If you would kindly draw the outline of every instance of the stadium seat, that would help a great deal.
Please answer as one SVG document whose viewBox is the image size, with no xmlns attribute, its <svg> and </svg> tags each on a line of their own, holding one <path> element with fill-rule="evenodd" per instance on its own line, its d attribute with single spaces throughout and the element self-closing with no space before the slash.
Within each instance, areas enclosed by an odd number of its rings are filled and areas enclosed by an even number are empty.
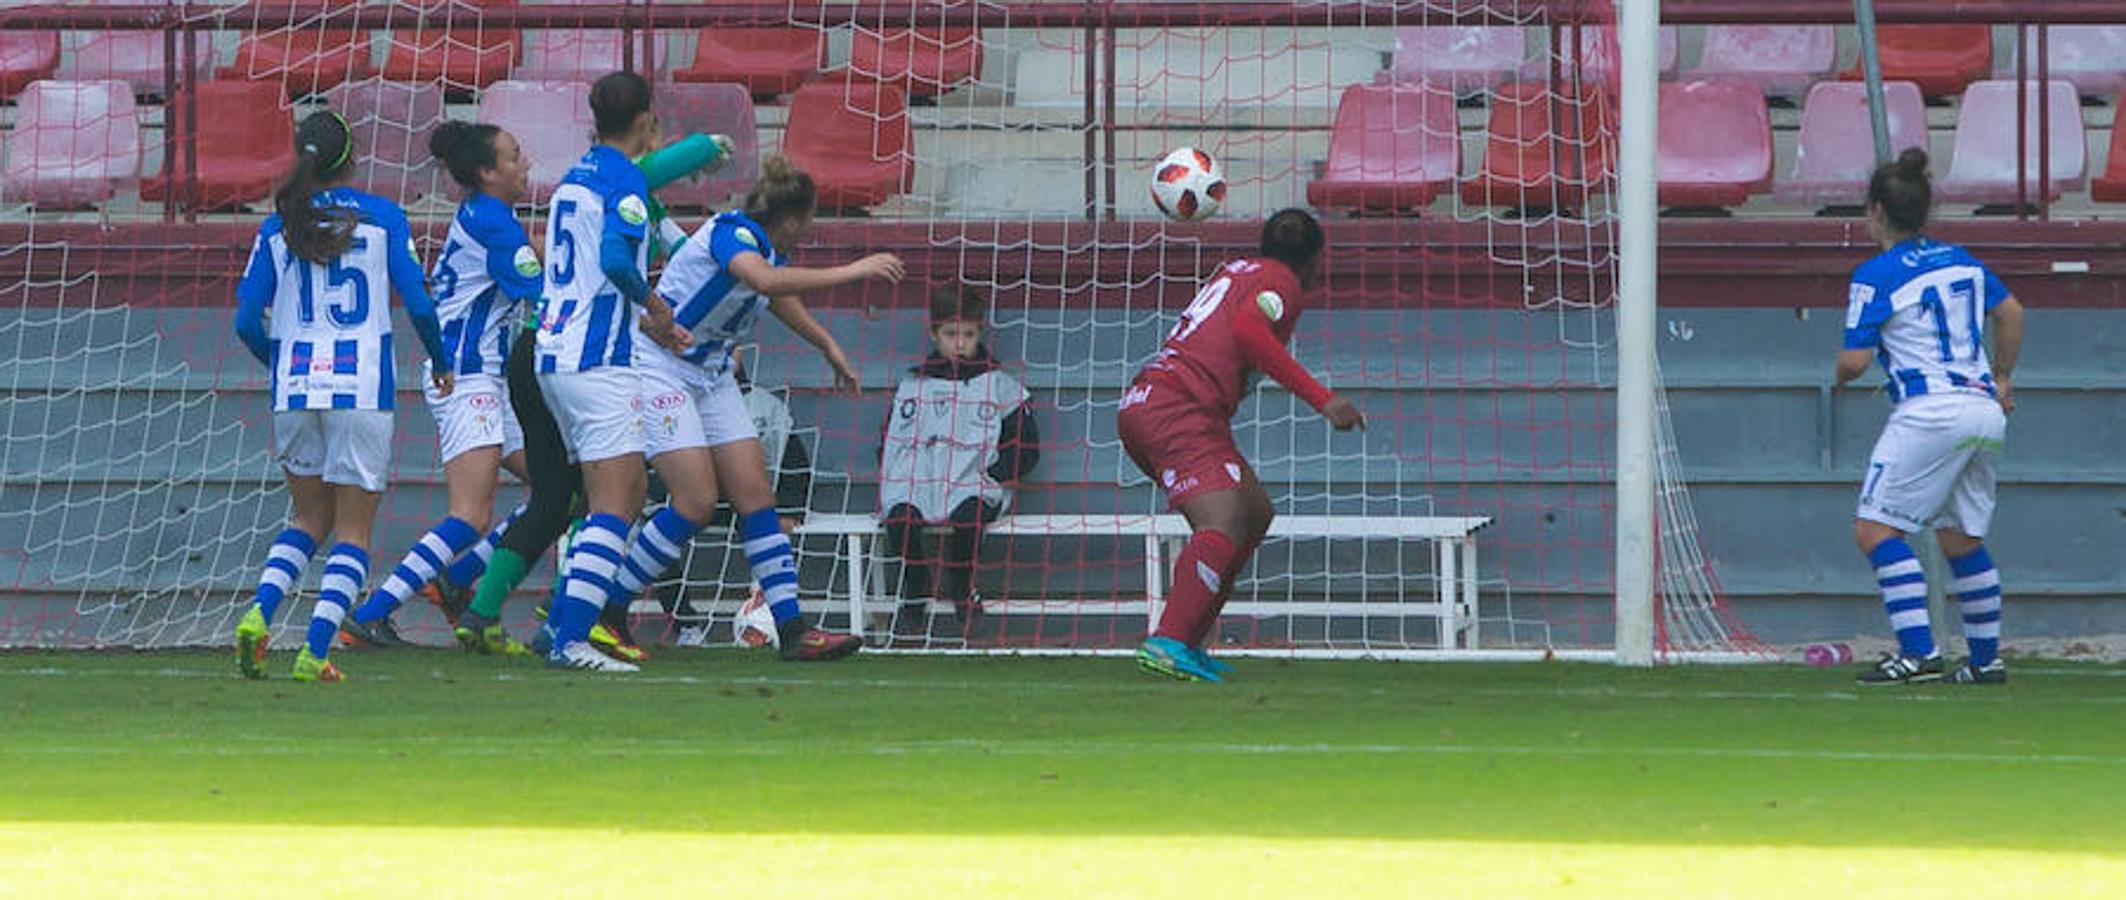
<svg viewBox="0 0 2126 900">
<path fill-rule="evenodd" d="M 1957 94 L 1971 82 L 1989 78 L 1992 56 L 1992 35 L 1990 25 L 1891 25 L 1878 27 L 1879 53 L 1883 79 L 1916 82 L 1926 97 L 1944 97 Z M 1840 76 L 1847 81 L 1861 79 L 1860 65 L 1858 61 Z"/>
<path fill-rule="evenodd" d="M 757 123 L 752 94 L 744 86 L 729 83 L 709 84 L 678 83 L 658 86 L 654 102 L 665 138 L 676 140 L 693 133 L 727 134 L 735 144 L 734 160 L 707 175 L 673 184 L 658 192 L 659 199 L 669 206 L 708 208 L 720 206 L 733 195 L 743 195 L 761 171 Z"/>
<path fill-rule="evenodd" d="M 943 94 L 977 77 L 982 65 L 982 38 L 978 29 L 954 28 L 934 31 L 922 29 L 888 29 L 877 31 L 858 28 L 852 38 L 849 67 L 859 75 L 900 87 L 911 96 L 922 97 Z"/>
<path fill-rule="evenodd" d="M 2091 182 L 2091 200 L 2106 203 L 2117 203 L 2126 202 L 2126 127 L 2120 127 L 2116 121 L 2111 129 L 2106 166 L 2102 174 Z M 2126 104 L 2126 95 L 2115 99 L 2113 109 L 2119 109 L 2121 104 Z"/>
<path fill-rule="evenodd" d="M 1549 209 L 1580 204 L 1590 190 L 1606 191 L 1605 176 L 1611 169 L 1610 150 L 1616 115 L 1605 93 L 1590 85 L 1583 85 L 1577 95 L 1556 94 L 1544 83 L 1526 83 L 1504 87 L 1492 98 L 1483 161 L 1477 175 L 1462 184 L 1461 197 L 1466 204 L 1526 209 Z"/>
<path fill-rule="evenodd" d="M 39 81 L 31 83 L 18 97 L 13 130 L 8 139 L 4 177 L 5 202 L 27 202 L 37 207 L 56 208 L 82 207 L 108 200 L 123 186 L 135 181 L 140 167 L 141 137 L 132 86 L 117 80 L 89 82 Z"/>
<path fill-rule="evenodd" d="M 824 51 L 824 32 L 809 28 L 703 28 L 697 35 L 695 57 L 690 65 L 671 74 L 677 82 L 726 82 L 744 85 L 755 98 L 769 98 L 790 92 L 819 71 Z"/>
<path fill-rule="evenodd" d="M 316 21 L 273 24 L 275 14 L 268 11 L 273 5 L 294 5 L 297 0 L 260 3 L 259 29 L 244 36 L 238 43 L 234 62 L 217 70 L 216 80 L 253 80 L 281 82 L 291 98 L 319 93 L 341 83 L 374 77 L 371 55 L 371 32 L 359 29 L 320 28 Z M 358 0 L 327 0 L 325 6 L 359 6 Z"/>
<path fill-rule="evenodd" d="M 390 33 L 383 77 L 398 81 L 437 83 L 453 93 L 476 90 L 507 77 L 519 60 L 520 34 L 514 29 L 483 27 L 479 9 L 515 6 L 515 0 L 458 0 L 458 5 L 429 0 L 428 14 L 442 25 L 418 30 L 398 30 Z"/>
<path fill-rule="evenodd" d="M 1858 82 L 1820 82 L 1810 89 L 1802 112 L 1793 172 L 1775 184 L 1774 199 L 1785 202 L 1844 205 L 1860 205 L 1876 163 L 1866 86 Z M 1929 142 L 1924 100 L 1918 86 L 1910 82 L 1886 82 L 1884 88 L 1892 154 L 1914 147 L 1925 149 Z"/>
<path fill-rule="evenodd" d="M 1949 172 L 1939 180 L 1938 193 L 1942 200 L 1992 205 L 2016 201 L 2017 175 L 2017 93 L 2014 81 L 1982 81 L 1971 84 L 1962 95 Z M 2086 174 L 2086 136 L 2078 96 L 2072 83 L 2057 80 L 2046 83 L 2049 100 L 2049 184 L 2044 186 L 2043 196 L 2049 200 L 2079 186 Z M 2024 168 L 2032 201 L 2039 193 L 2039 106 L 2036 83 L 2027 84 L 2023 125 L 2027 154 Z"/>
<path fill-rule="evenodd" d="M 1390 74 L 1393 82 L 1411 84 L 1422 83 L 1447 86 L 1460 95 L 1488 90 L 1513 79 L 1527 61 L 1528 51 L 1524 29 L 1517 27 L 1475 26 L 1422 26 L 1397 28 L 1395 32 L 1395 49 Z"/>
<path fill-rule="evenodd" d="M 50 78 L 57 69 L 60 59 L 58 32 L 0 31 L 0 100 L 11 100 L 34 81 Z"/>
<path fill-rule="evenodd" d="M 1736 207 L 1771 185 L 1773 147 L 1768 110 L 1763 93 L 1755 85 L 1732 81 L 1686 81 L 1659 85 L 1658 183 L 1659 201 L 1663 207 Z"/>
<path fill-rule="evenodd" d="M 622 68 L 625 58 L 623 33 L 615 30 L 556 31 L 550 30 L 532 30 L 524 33 L 525 47 L 522 62 L 509 77 L 513 80 L 523 82 L 593 81 L 599 77 Z M 638 64 L 637 70 L 647 69 Z"/>
<path fill-rule="evenodd" d="M 438 85 L 373 79 L 339 85 L 323 95 L 327 106 L 341 114 L 352 126 L 359 161 L 354 185 L 406 205 L 437 189 L 438 166 L 428 150 L 428 137 L 444 118 L 444 89 Z"/>
<path fill-rule="evenodd" d="M 1796 96 L 1807 90 L 1811 84 L 1830 76 L 1835 71 L 1838 46 L 1835 29 L 1830 26 L 1789 26 L 1711 25 L 1705 32 L 1699 64 L 1687 74 L 1694 79 L 1736 79 L 1754 83 L 1765 93 L 1775 96 Z"/>
<path fill-rule="evenodd" d="M 590 134 L 594 127 L 589 105 L 590 84 L 584 81 L 530 82 L 507 80 L 494 83 L 480 94 L 477 120 L 502 127 L 513 134 L 531 165 L 530 181 L 535 200 L 543 200 L 576 161 L 590 149 Z"/>
<path fill-rule="evenodd" d="M 2048 36 L 2046 57 L 2049 68 L 2048 77 L 2072 82 L 2084 97 L 2112 97 L 2126 87 L 2126 26 L 2116 25 L 2047 25 Z M 2025 41 L 2033 60 L 2029 75 L 2034 78 L 2037 74 L 2034 63 L 2039 32 L 2035 25 L 2025 28 Z M 2008 64 L 1995 76 L 2004 79 L 2014 78 L 2015 58 L 2011 49 Z"/>
<path fill-rule="evenodd" d="M 74 31 L 63 36 L 59 70 L 54 77 L 70 81 L 118 80 L 128 83 L 136 96 L 161 96 L 165 91 L 165 46 L 163 33 L 150 31 Z M 204 80 L 213 63 L 211 35 L 202 33 L 195 36 L 196 77 Z M 90 0 L 89 5 L 120 6 L 138 6 L 138 0 Z"/>
<path fill-rule="evenodd" d="M 1580 30 L 1581 66 L 1582 80 L 1600 86 L 1617 76 L 1612 59 L 1605 51 L 1605 28 L 1585 27 Z M 1676 72 L 1680 52 L 1680 38 L 1675 26 L 1661 26 L 1657 40 L 1658 68 L 1664 78 Z M 1540 55 L 1523 66 L 1522 72 L 1523 80 L 1534 81 L 1547 80 L 1550 75 L 1551 60 L 1548 55 Z M 1571 66 L 1569 60 L 1563 64 L 1567 72 Z M 1568 27 L 1564 33 L 1571 34 Z"/>
<path fill-rule="evenodd" d="M 1457 175 L 1461 154 L 1455 98 L 1445 87 L 1352 85 L 1346 88 L 1336 111 L 1325 176 L 1309 184 L 1306 197 L 1314 207 L 1376 212 L 1413 211 L 1430 204 L 1439 192 L 1452 186 Z"/>
<path fill-rule="evenodd" d="M 873 206 L 912 187 L 914 175 L 912 132 L 905 93 L 897 86 L 850 77 L 804 85 L 792 97 L 783 140 L 783 151 L 800 168 L 812 175 L 818 187 L 818 206 L 823 210 L 849 210 Z"/>
<path fill-rule="evenodd" d="M 178 202 L 195 209 L 212 210 L 239 207 L 266 197 L 294 162 L 294 121 L 284 102 L 282 85 L 277 81 L 207 81 L 196 86 L 196 118 L 201 127 L 197 136 L 197 193 L 188 193 L 184 159 L 178 148 L 188 135 L 185 95 L 174 97 L 165 109 L 175 186 L 159 172 L 142 180 L 142 199 L 151 202 Z"/>
</svg>

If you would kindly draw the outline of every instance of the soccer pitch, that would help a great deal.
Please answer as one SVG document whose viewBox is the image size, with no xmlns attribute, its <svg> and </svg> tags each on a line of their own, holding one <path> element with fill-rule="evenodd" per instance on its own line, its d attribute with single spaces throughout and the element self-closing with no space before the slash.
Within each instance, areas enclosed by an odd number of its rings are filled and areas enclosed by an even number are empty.
<svg viewBox="0 0 2126 900">
<path fill-rule="evenodd" d="M 641 677 L 589 677 L 439 651 L 345 654 L 350 683 L 317 688 L 285 681 L 288 653 L 275 654 L 273 682 L 241 682 L 225 653 L 11 653 L 0 658 L 0 896 L 440 896 L 1321 897 L 1846 897 L 1894 886 L 2005 896 L 2119 897 L 2126 885 L 2126 668 L 2023 662 L 2006 688 L 1935 686 L 1856 690 L 1846 672 L 1777 667 L 1624 670 L 1592 665 L 1428 665 L 1240 660 L 1235 682 L 1211 687 L 1149 680 L 1118 659 L 859 658 L 843 665 L 797 666 L 738 651 L 664 651 Z"/>
</svg>

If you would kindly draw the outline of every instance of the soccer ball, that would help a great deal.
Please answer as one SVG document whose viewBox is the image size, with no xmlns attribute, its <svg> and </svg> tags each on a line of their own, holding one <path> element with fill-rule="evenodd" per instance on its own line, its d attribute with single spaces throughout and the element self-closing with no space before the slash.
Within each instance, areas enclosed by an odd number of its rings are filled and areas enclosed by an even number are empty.
<svg viewBox="0 0 2126 900">
<path fill-rule="evenodd" d="M 1183 147 L 1168 154 L 1155 167 L 1150 187 L 1152 200 L 1161 213 L 1176 221 L 1196 222 L 1215 214 L 1226 197 L 1227 186 L 1219 163 L 1205 151 L 1191 147 Z"/>
<path fill-rule="evenodd" d="M 749 647 L 771 646 L 779 644 L 779 636 L 772 613 L 762 592 L 756 587 L 748 600 L 740 607 L 733 624 L 734 641 L 740 646 Z"/>
</svg>

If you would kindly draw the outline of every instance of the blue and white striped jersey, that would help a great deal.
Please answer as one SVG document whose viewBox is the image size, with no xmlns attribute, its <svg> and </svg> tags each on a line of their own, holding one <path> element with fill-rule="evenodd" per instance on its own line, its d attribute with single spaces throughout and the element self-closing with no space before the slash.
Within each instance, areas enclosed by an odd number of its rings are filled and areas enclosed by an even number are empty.
<svg viewBox="0 0 2126 900">
<path fill-rule="evenodd" d="M 432 277 L 445 352 L 451 371 L 457 375 L 501 375 L 520 301 L 537 302 L 543 284 L 541 263 L 509 204 L 475 191 L 458 208 Z"/>
<path fill-rule="evenodd" d="M 760 314 L 769 307 L 770 298 L 751 288 L 729 271 L 730 262 L 742 253 L 758 253 L 772 266 L 783 266 L 787 260 L 769 242 L 766 229 L 740 211 L 726 211 L 715 216 L 686 241 L 666 265 L 655 289 L 674 309 L 674 321 L 693 332 L 693 342 L 680 359 L 718 376 L 730 369 L 734 347 L 750 340 Z"/>
<path fill-rule="evenodd" d="M 636 313 L 601 267 L 601 245 L 607 233 L 616 233 L 637 241 L 635 266 L 641 271 L 647 271 L 648 184 L 640 169 L 615 148 L 599 144 L 586 153 L 566 174 L 552 197 L 545 238 L 545 278 L 541 301 L 537 364 L 540 372 L 574 372 L 606 366 L 632 367 Z"/>
<path fill-rule="evenodd" d="M 1888 378 L 1888 391 L 1893 402 L 1930 394 L 1961 393 L 1994 396 L 1994 386 L 1984 340 L 1986 314 L 2010 296 L 2008 289 L 1992 271 L 1961 247 L 1920 236 L 1895 245 L 1857 268 L 1850 284 L 1844 346 L 1848 350 L 1873 349 Z"/>
<path fill-rule="evenodd" d="M 393 410 L 395 385 L 389 290 L 396 289 L 431 358 L 441 358 L 442 348 L 433 308 L 403 210 L 386 199 L 342 186 L 318 193 L 314 203 L 353 211 L 356 217 L 351 248 L 327 264 L 310 263 L 289 252 L 280 215 L 269 216 L 262 224 L 245 273 L 237 288 L 236 331 L 253 354 L 270 366 L 274 411 L 317 409 Z"/>
</svg>

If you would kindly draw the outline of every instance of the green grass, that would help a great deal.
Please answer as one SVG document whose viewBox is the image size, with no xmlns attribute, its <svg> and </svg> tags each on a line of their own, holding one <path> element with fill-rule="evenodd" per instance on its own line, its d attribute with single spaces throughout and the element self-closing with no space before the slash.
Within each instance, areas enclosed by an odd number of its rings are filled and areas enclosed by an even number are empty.
<svg viewBox="0 0 2126 900">
<path fill-rule="evenodd" d="M 352 681 L 334 686 L 241 682 L 224 654 L 0 654 L 0 884 L 56 896 L 134 893 L 496 895 L 571 885 L 587 893 L 863 896 L 1774 896 L 1855 894 L 1890 882 L 1998 886 L 2010 896 L 2117 896 L 2126 876 L 2126 668 L 2026 663 L 2005 689 L 1942 686 L 1858 691 L 1844 673 L 1780 667 L 1626 670 L 1584 665 L 1430 665 L 1241 661 L 1237 681 L 1217 688 L 1149 680 L 1122 660 L 866 658 L 832 666 L 795 666 L 732 651 L 663 652 L 642 677 L 584 677 L 437 651 L 342 656 Z"/>
</svg>

